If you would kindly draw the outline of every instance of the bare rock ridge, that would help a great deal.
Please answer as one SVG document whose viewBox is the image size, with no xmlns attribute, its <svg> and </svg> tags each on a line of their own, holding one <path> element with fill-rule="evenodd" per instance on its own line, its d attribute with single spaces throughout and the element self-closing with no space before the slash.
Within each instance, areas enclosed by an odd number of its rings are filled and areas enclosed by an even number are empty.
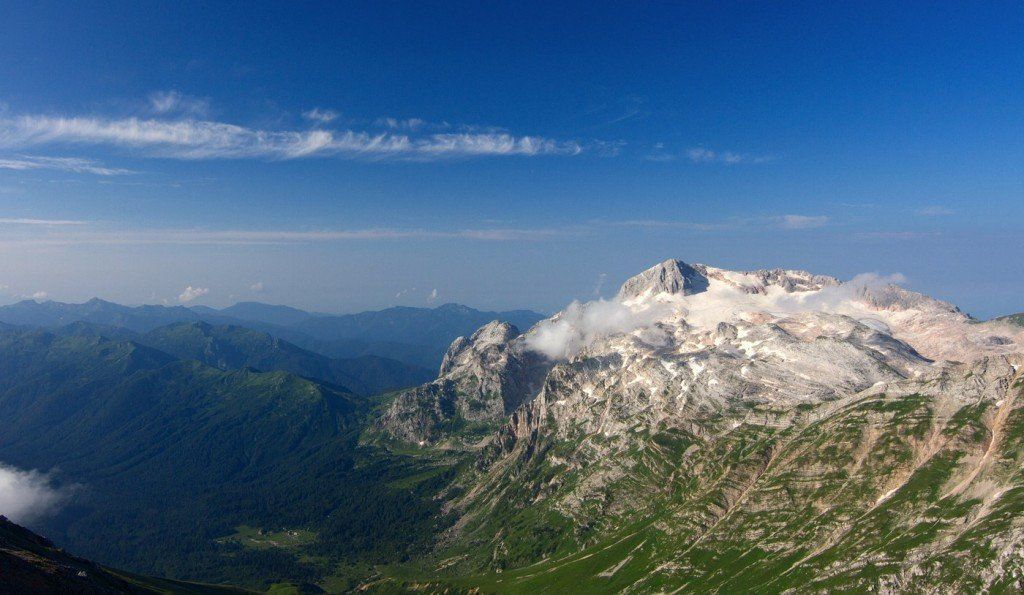
<svg viewBox="0 0 1024 595">
<path fill-rule="evenodd" d="M 767 287 L 777 287 L 787 292 L 814 291 L 840 285 L 840 281 L 833 277 L 813 274 L 805 271 L 777 269 L 737 272 L 720 269 L 700 264 L 690 265 L 677 259 L 669 259 L 652 267 L 629 279 L 622 285 L 617 297 L 620 301 L 661 294 L 688 296 L 707 291 L 712 279 L 752 294 L 764 294 Z"/>
<path fill-rule="evenodd" d="M 652 267 L 626 281 L 622 286 L 618 294 L 618 299 L 622 300 L 663 293 L 685 295 L 690 295 L 704 291 L 708 288 L 708 280 L 703 274 L 693 267 L 679 260 L 670 259 Z"/>
<path fill-rule="evenodd" d="M 734 272 L 698 264 L 692 267 L 708 278 L 716 280 L 733 286 L 747 293 L 756 294 L 765 294 L 768 287 L 777 287 L 788 293 L 814 291 L 818 291 L 826 287 L 835 287 L 842 283 L 834 277 L 814 274 L 805 271 L 780 269 L 782 268 L 741 272 Z"/>
<path fill-rule="evenodd" d="M 469 338 L 460 337 L 455 340 L 445 355 L 437 379 L 431 383 L 399 393 L 377 422 L 377 426 L 385 435 L 401 441 L 423 445 L 440 441 L 457 434 L 463 437 L 482 436 L 496 429 L 514 410 L 534 396 L 550 364 L 541 356 L 523 348 L 519 330 L 511 324 L 495 321 L 483 326 Z"/>
<path fill-rule="evenodd" d="M 1020 351 L 1024 333 L 1004 323 L 975 323 L 954 306 L 888 283 L 842 283 L 835 278 L 799 271 L 778 269 L 737 272 L 670 259 L 626 280 L 616 297 L 627 317 L 635 315 L 640 322 L 587 335 L 586 348 L 567 360 L 551 361 L 532 350 L 532 338 L 547 325 L 570 334 L 587 324 L 586 317 L 569 321 L 561 312 L 522 335 L 511 325 L 493 322 L 451 344 L 436 381 L 399 394 L 378 422 L 378 428 L 393 439 L 420 444 L 444 442 L 469 430 L 473 443 L 488 437 L 495 426 L 510 420 L 499 441 L 507 446 L 519 438 L 538 435 L 539 425 L 567 440 L 600 433 L 609 444 L 629 448 L 628 435 L 639 428 L 652 433 L 699 415 L 743 413 L 739 421 L 762 415 L 761 410 L 782 411 L 776 423 L 789 424 L 793 407 L 842 399 L 877 384 L 927 376 L 946 360 L 965 361 Z"/>
</svg>

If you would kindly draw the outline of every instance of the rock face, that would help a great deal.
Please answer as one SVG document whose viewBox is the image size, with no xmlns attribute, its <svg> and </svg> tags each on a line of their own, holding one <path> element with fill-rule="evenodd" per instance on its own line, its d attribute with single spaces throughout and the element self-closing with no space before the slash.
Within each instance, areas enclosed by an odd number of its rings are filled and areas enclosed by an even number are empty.
<svg viewBox="0 0 1024 595">
<path fill-rule="evenodd" d="M 627 281 L 620 289 L 618 296 L 620 300 L 632 299 L 664 293 L 675 295 L 690 295 L 706 290 L 708 286 L 708 280 L 700 271 L 681 261 L 670 259 L 652 267 Z"/>
<path fill-rule="evenodd" d="M 520 338 L 494 327 L 453 345 L 439 381 L 408 393 L 389 410 L 390 419 L 415 419 L 421 409 L 435 429 L 445 407 L 466 419 L 469 399 L 491 394 L 486 420 L 508 419 L 479 455 L 474 471 L 463 477 L 463 495 L 449 504 L 461 519 L 452 530 L 463 553 L 451 570 L 477 573 L 501 568 L 503 588 L 527 590 L 557 584 L 595 591 L 674 591 L 895 590 L 949 586 L 955 590 L 1018 588 L 1024 567 L 1024 402 L 1023 332 L 1009 325 L 975 322 L 951 305 L 873 279 L 842 283 L 830 277 L 785 270 L 738 272 L 668 260 L 625 282 L 614 304 L 585 305 L 543 321 Z M 521 363 L 540 336 L 547 342 L 568 336 L 585 343 L 557 361 L 532 368 Z M 541 382 L 508 384 L 511 362 Z M 427 435 L 416 425 L 408 437 Z"/>
<path fill-rule="evenodd" d="M 550 363 L 537 354 L 523 349 L 518 328 L 507 323 L 494 321 L 477 330 L 470 338 L 460 337 L 455 340 L 444 357 L 438 378 L 431 383 L 399 393 L 377 423 L 377 428 L 386 435 L 403 442 L 425 445 L 452 438 L 469 439 L 487 434 L 507 419 L 509 414 L 536 394 Z"/>
</svg>

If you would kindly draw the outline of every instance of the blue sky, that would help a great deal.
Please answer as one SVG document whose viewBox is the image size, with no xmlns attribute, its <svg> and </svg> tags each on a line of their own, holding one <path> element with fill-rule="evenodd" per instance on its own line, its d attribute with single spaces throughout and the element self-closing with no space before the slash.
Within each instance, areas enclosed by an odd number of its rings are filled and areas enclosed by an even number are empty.
<svg viewBox="0 0 1024 595">
<path fill-rule="evenodd" d="M 668 256 L 732 268 L 799 267 L 846 278 L 862 272 L 903 273 L 911 287 L 948 300 L 981 317 L 1024 309 L 1024 4 L 914 3 L 583 3 L 552 8 L 545 3 L 207 3 L 41 3 L 4 4 L 0 28 L 0 301 L 32 297 L 78 302 L 96 296 L 123 302 L 225 305 L 251 299 L 333 312 L 456 301 L 483 308 L 558 309 L 570 300 L 611 294 L 622 279 Z"/>
</svg>

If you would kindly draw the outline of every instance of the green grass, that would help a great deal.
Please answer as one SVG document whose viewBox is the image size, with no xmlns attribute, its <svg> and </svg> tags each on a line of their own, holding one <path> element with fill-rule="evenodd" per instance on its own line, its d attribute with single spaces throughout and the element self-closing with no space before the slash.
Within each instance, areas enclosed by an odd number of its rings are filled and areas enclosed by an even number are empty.
<svg viewBox="0 0 1024 595">
<path fill-rule="evenodd" d="M 217 540 L 222 543 L 233 542 L 248 548 L 259 549 L 275 549 L 296 550 L 312 544 L 316 539 L 317 533 L 304 529 L 289 529 L 277 531 L 269 531 L 245 525 L 237 526 L 235 533 Z"/>
<path fill-rule="evenodd" d="M 382 592 L 402 591 L 511 593 L 657 591 L 741 593 L 774 593 L 789 589 L 858 592 L 880 589 L 911 560 L 921 560 L 922 585 L 977 592 L 983 588 L 980 571 L 996 561 L 997 549 L 985 545 L 992 536 L 1011 534 L 1024 510 L 1024 450 L 1018 444 L 1024 417 L 1017 409 L 1006 419 L 1004 451 L 975 481 L 1011 482 L 1015 487 L 1004 493 L 973 526 L 964 523 L 981 512 L 982 501 L 970 495 L 943 496 L 968 473 L 988 444 L 988 403 L 972 404 L 938 416 L 933 399 L 919 394 L 896 398 L 883 395 L 852 403 L 809 425 L 783 430 L 748 424 L 708 438 L 677 430 L 656 433 L 612 459 L 630 470 L 566 516 L 559 497 L 580 487 L 581 470 L 548 464 L 551 456 L 566 457 L 579 443 L 537 444 L 540 455 L 520 461 L 470 503 L 471 517 L 457 545 L 413 564 L 384 566 L 372 589 Z M 992 583 L 993 592 L 1011 583 Z M 724 427 L 711 419 L 709 427 Z"/>
</svg>

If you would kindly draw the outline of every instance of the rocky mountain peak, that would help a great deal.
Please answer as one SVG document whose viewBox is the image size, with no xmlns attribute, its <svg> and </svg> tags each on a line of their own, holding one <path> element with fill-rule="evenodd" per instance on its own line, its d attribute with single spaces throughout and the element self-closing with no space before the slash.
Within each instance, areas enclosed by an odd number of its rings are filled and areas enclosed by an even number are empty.
<svg viewBox="0 0 1024 595">
<path fill-rule="evenodd" d="M 682 261 L 674 259 L 669 259 L 652 267 L 629 279 L 622 286 L 618 294 L 618 299 L 623 301 L 650 295 L 665 293 L 675 295 L 691 295 L 708 290 L 708 279 L 695 268 Z"/>
<path fill-rule="evenodd" d="M 507 322 L 499 321 L 495 320 L 485 325 L 476 331 L 471 338 L 471 342 L 478 344 L 495 344 L 506 343 L 514 339 L 521 334 L 518 328 L 514 325 Z"/>
<path fill-rule="evenodd" d="M 516 409 L 536 395 L 551 364 L 543 356 L 524 348 L 518 327 L 506 322 L 493 321 L 480 328 L 469 338 L 459 337 L 452 343 L 445 356 L 436 380 L 428 384 L 399 393 L 378 423 L 378 428 L 386 435 L 404 442 L 426 444 L 450 439 L 463 440 L 497 428 Z"/>
<path fill-rule="evenodd" d="M 444 356 L 438 377 L 443 377 L 450 374 L 457 369 L 482 357 L 493 360 L 500 352 L 504 351 L 513 340 L 520 335 L 519 329 L 510 323 L 499 321 L 492 321 L 474 332 L 471 337 L 457 337 Z"/>
</svg>

